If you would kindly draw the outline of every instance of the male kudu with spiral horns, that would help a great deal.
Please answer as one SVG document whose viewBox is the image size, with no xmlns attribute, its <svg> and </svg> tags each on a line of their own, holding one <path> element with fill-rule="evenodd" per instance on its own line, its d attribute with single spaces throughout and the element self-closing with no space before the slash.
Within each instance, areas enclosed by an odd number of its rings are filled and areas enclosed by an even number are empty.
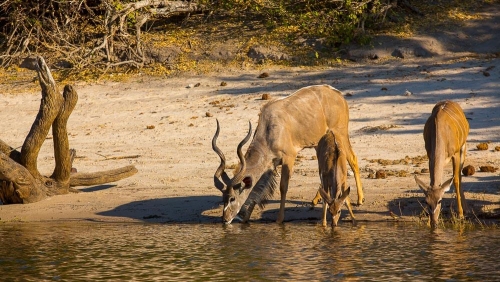
<svg viewBox="0 0 500 282">
<path fill-rule="evenodd" d="M 419 187 L 423 190 L 428 209 L 431 227 L 436 227 L 441 209 L 441 203 L 444 193 L 449 190 L 452 182 L 455 188 L 457 203 L 458 214 L 461 219 L 464 215 L 465 197 L 461 185 L 461 171 L 465 160 L 466 150 L 466 141 L 469 131 L 469 124 L 461 108 L 457 103 L 448 100 L 439 102 L 433 108 L 432 113 L 425 124 L 423 133 L 427 155 L 429 159 L 430 185 L 427 185 L 415 176 L 415 179 Z M 453 178 L 443 182 L 443 171 L 445 166 L 452 159 L 453 171 Z"/>
<path fill-rule="evenodd" d="M 239 170 L 232 179 L 225 173 L 225 156 L 216 144 L 220 128 L 217 120 L 217 129 L 212 141 L 212 148 L 219 155 L 221 162 L 214 175 L 214 184 L 223 194 L 224 207 L 223 212 L 223 220 L 224 224 L 230 224 L 234 218 L 240 217 L 244 223 L 248 220 L 256 203 L 262 206 L 265 201 L 271 197 L 277 185 L 277 167 L 281 165 L 280 192 L 281 196 L 279 213 L 276 221 L 281 224 L 284 219 L 284 210 L 289 180 L 293 171 L 296 156 L 300 150 L 317 146 L 318 142 L 329 128 L 338 134 L 338 139 L 345 145 L 347 160 L 354 173 L 357 188 L 358 204 L 362 204 L 364 200 L 357 159 L 351 147 L 348 134 L 348 124 L 349 118 L 348 105 L 341 92 L 329 85 L 315 85 L 300 89 L 290 96 L 272 101 L 263 106 L 254 136 L 244 156 L 241 150 L 243 146 L 249 139 L 252 131 L 251 124 L 247 135 L 243 141 L 238 145 L 237 152 L 240 162 Z"/>
</svg>

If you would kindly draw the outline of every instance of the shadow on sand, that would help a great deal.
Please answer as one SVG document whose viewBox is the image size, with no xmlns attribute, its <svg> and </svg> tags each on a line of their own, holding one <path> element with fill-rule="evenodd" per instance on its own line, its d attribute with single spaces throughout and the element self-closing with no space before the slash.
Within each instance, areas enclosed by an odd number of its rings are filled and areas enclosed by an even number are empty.
<svg viewBox="0 0 500 282">
<path fill-rule="evenodd" d="M 221 196 L 192 196 L 190 197 L 179 197 L 152 199 L 136 201 L 125 204 L 108 211 L 97 213 L 102 216 L 115 217 L 123 217 L 146 222 L 179 223 L 220 223 L 221 211 L 219 208 L 221 201 Z"/>
<path fill-rule="evenodd" d="M 108 211 L 97 213 L 102 216 L 128 218 L 139 221 L 163 223 L 221 223 L 221 196 L 186 196 L 179 197 L 152 199 L 136 201 L 125 204 Z M 371 211 L 364 206 L 354 207 L 354 213 L 367 214 L 371 221 L 388 221 L 390 212 L 398 216 L 417 217 L 422 214 L 425 204 L 423 195 L 412 197 L 400 197 L 387 202 L 387 211 Z M 312 209 L 310 203 L 305 201 L 288 200 L 285 212 L 285 222 L 301 222 L 320 223 L 321 217 L 321 203 Z M 466 199 L 469 209 L 473 212 L 468 215 L 472 220 L 476 218 L 481 220 L 500 219 L 500 210 L 496 209 L 485 212 L 483 208 L 494 203 L 470 196 Z M 486 177 L 479 183 L 467 183 L 465 179 L 463 183 L 464 191 L 468 193 L 488 193 L 497 194 L 498 181 L 497 177 Z M 254 212 L 254 218 L 250 222 L 268 223 L 276 221 L 279 209 L 279 200 L 273 200 L 268 202 L 265 209 L 260 215 Z M 442 215 L 447 218 L 451 218 L 451 211 L 456 212 L 456 201 L 454 197 L 454 188 L 443 198 Z M 96 191 L 109 188 L 109 184 L 88 188 L 86 192 Z M 406 192 L 421 195 L 421 190 L 415 189 Z M 341 219 L 349 215 L 347 210 L 343 207 Z M 361 216 L 358 220 L 363 220 Z"/>
<path fill-rule="evenodd" d="M 131 202 L 117 207 L 111 210 L 98 213 L 98 215 L 109 217 L 129 218 L 135 220 L 146 222 L 163 223 L 222 223 L 221 219 L 222 211 L 221 206 L 222 204 L 220 196 L 192 196 L 190 197 L 182 197 L 151 199 Z M 315 209 L 311 209 L 310 204 L 302 201 L 288 201 L 285 214 L 286 222 L 303 221 L 319 222 L 321 215 L 321 205 L 318 205 Z M 249 223 L 256 222 L 264 223 L 271 222 L 275 222 L 279 209 L 279 201 L 270 201 L 268 206 L 257 219 L 251 219 Z M 296 207 L 290 207 L 290 202 Z M 238 224 L 238 219 L 233 221 Z"/>
</svg>

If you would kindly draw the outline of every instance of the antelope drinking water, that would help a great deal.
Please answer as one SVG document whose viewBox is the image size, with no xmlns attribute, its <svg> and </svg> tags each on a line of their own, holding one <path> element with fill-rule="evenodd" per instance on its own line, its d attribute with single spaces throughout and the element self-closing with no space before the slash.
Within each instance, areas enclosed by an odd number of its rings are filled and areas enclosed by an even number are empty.
<svg viewBox="0 0 500 282">
<path fill-rule="evenodd" d="M 217 120 L 217 129 L 212 141 L 212 148 L 219 155 L 221 162 L 214 175 L 214 184 L 223 194 L 224 207 L 223 212 L 223 222 L 229 225 L 239 212 L 244 223 L 248 220 L 256 203 L 262 205 L 263 201 L 271 197 L 277 185 L 276 176 L 276 168 L 281 165 L 280 195 L 281 193 L 280 206 L 277 222 L 282 223 L 284 219 L 284 210 L 289 180 L 293 171 L 296 156 L 301 149 L 317 146 L 319 139 L 331 128 L 337 135 L 337 139 L 344 144 L 347 161 L 353 170 L 357 188 L 358 204 L 362 204 L 364 200 L 357 159 L 351 147 L 348 135 L 348 123 L 349 119 L 348 106 L 341 92 L 328 85 L 319 85 L 302 88 L 288 97 L 272 101 L 263 106 L 259 117 L 259 121 L 253 139 L 244 156 L 240 149 L 249 139 L 252 131 L 251 124 L 247 135 L 243 141 L 238 145 L 237 152 L 241 164 L 239 170 L 231 180 L 225 172 L 225 156 L 216 144 L 220 128 Z"/>
<path fill-rule="evenodd" d="M 326 134 L 320 139 L 317 148 L 317 157 L 321 182 L 321 187 L 318 189 L 323 199 L 322 225 L 326 226 L 326 220 L 327 208 L 332 217 L 332 227 L 337 225 L 341 212 L 341 208 L 345 202 L 352 218 L 354 221 L 354 217 L 348 196 L 350 192 L 350 187 L 346 188 L 347 174 L 347 160 L 345 152 L 342 145 L 331 130 L 328 130 Z"/>
<path fill-rule="evenodd" d="M 434 106 L 432 113 L 425 124 L 423 133 L 427 155 L 429 159 L 430 185 L 427 185 L 415 176 L 415 179 L 418 185 L 424 192 L 429 214 L 431 226 L 435 227 L 439 218 L 441 207 L 441 203 L 444 193 L 450 189 L 452 181 L 454 185 L 457 199 L 458 214 L 460 218 L 463 218 L 463 211 L 465 204 L 465 199 L 461 184 L 461 171 L 465 160 L 466 150 L 466 141 L 469 131 L 469 124 L 460 106 L 456 103 L 452 101 L 441 101 Z M 453 166 L 453 177 L 444 182 L 443 172 L 445 165 L 449 163 L 451 158 Z"/>
</svg>

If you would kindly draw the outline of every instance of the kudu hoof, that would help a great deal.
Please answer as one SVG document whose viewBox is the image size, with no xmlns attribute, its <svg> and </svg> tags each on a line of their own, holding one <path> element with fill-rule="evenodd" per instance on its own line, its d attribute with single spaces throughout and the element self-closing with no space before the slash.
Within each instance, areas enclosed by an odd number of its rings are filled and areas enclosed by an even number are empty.
<svg viewBox="0 0 500 282">
<path fill-rule="evenodd" d="M 358 204 L 357 202 L 356 206 L 360 206 L 364 204 L 365 202 L 365 198 L 362 198 L 360 201 L 358 198 Z"/>
<path fill-rule="evenodd" d="M 315 201 L 313 200 L 310 205 L 309 210 L 314 210 L 314 209 L 316 205 L 322 203 L 322 202 L 321 200 Z"/>
</svg>

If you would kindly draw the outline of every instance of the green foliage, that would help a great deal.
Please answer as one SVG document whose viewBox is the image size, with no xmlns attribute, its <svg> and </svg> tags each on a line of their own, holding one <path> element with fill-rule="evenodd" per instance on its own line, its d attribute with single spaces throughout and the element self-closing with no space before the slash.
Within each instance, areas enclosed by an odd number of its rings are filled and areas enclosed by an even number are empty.
<svg viewBox="0 0 500 282">
<path fill-rule="evenodd" d="M 0 4 L 0 66 L 8 66 L 18 63 L 29 54 L 43 54 L 47 60 L 63 61 L 72 68 L 81 69 L 92 66 L 123 62 L 148 63 L 143 59 L 148 47 L 145 38 L 157 37 L 157 41 L 169 46 L 175 43 L 160 37 L 173 33 L 179 46 L 187 41 L 190 45 L 196 45 L 196 35 L 217 36 L 226 40 L 237 38 L 242 50 L 255 43 L 270 42 L 295 52 L 304 52 L 296 57 L 312 58 L 318 63 L 330 60 L 326 53 L 335 53 L 342 44 L 354 42 L 369 45 L 371 35 L 383 27 L 400 36 L 408 35 L 418 28 L 424 29 L 437 23 L 444 25 L 451 21 L 471 20 L 470 8 L 479 5 L 477 1 L 457 0 L 436 1 L 428 0 L 419 1 L 369 0 L 195 0 L 183 2 L 197 5 L 198 10 L 184 10 L 162 14 L 157 11 L 167 5 L 154 0 L 154 10 L 147 6 L 135 10 L 130 7 L 138 0 L 81 0 L 77 1 L 63 0 L 2 0 Z M 321 40 L 321 49 L 311 45 L 302 44 L 304 39 Z M 184 30 L 194 31 L 194 35 L 187 40 L 175 33 Z M 142 27 L 142 32 L 137 32 L 137 26 Z M 322 47 L 335 47 L 330 49 Z"/>
<path fill-rule="evenodd" d="M 7 56 L 0 58 L 0 65 L 9 65 L 15 57 L 20 58 L 28 53 L 51 51 L 52 56 L 66 56 L 67 52 L 71 49 L 81 53 L 76 57 L 81 58 L 90 52 L 92 48 L 99 44 L 97 39 L 109 24 L 105 20 L 108 11 L 120 12 L 136 0 L 90 0 L 72 1 L 32 0 L 23 1 L 17 0 L 6 0 L 0 6 L 0 51 L 5 52 Z M 304 37 L 326 38 L 330 46 L 353 41 L 366 42 L 370 39 L 361 27 L 371 28 L 377 21 L 382 1 L 389 0 L 353 0 L 333 1 L 321 0 L 317 1 L 307 0 L 223 0 L 219 1 L 199 0 L 214 16 L 219 17 L 226 15 L 244 21 L 259 21 L 271 31 L 275 29 L 283 29 L 294 33 L 287 35 L 290 41 L 299 36 Z M 147 12 L 147 7 L 127 14 L 125 20 L 126 28 L 133 30 L 139 18 L 140 13 Z M 83 45 L 87 46 L 89 49 L 78 48 Z M 123 42 L 124 45 L 130 45 L 135 43 Z"/>
<path fill-rule="evenodd" d="M 231 14 L 250 14 L 261 19 L 266 26 L 270 29 L 281 27 L 287 27 L 295 29 L 298 35 L 313 37 L 320 37 L 327 38 L 331 44 L 346 43 L 356 40 L 365 43 L 367 39 L 364 28 L 369 29 L 374 27 L 384 18 L 381 17 L 382 9 L 385 5 L 385 1 L 375 0 L 354 0 L 332 1 L 323 0 L 317 1 L 301 0 L 303 1 L 289 0 L 225 0 L 217 2 L 217 8 Z"/>
</svg>

